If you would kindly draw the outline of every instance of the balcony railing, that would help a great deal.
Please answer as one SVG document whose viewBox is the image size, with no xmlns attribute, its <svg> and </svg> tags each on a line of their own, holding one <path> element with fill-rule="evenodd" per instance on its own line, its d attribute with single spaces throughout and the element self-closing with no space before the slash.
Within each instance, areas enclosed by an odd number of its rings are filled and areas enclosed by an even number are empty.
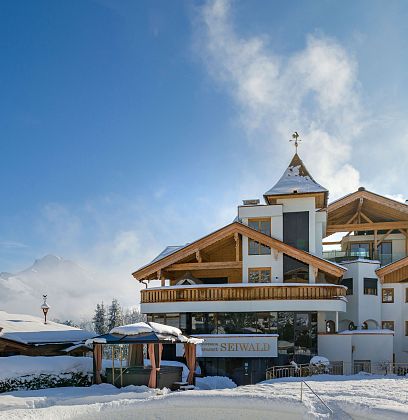
<svg viewBox="0 0 408 420">
<path fill-rule="evenodd" d="M 380 263 L 380 267 L 391 263 L 405 257 L 407 254 L 403 253 L 383 254 L 364 250 L 356 251 L 345 251 L 333 250 L 331 251 L 323 251 L 323 258 L 332 261 L 339 263 L 343 261 L 353 261 L 359 259 L 378 260 Z"/>
<path fill-rule="evenodd" d="M 344 287 L 335 285 L 313 285 L 309 284 L 289 285 L 251 285 L 243 286 L 187 286 L 189 287 L 177 286 L 141 290 L 141 303 L 191 302 L 212 301 L 235 301 L 268 300 L 316 300 L 339 299 L 346 296 L 346 290 Z"/>
</svg>

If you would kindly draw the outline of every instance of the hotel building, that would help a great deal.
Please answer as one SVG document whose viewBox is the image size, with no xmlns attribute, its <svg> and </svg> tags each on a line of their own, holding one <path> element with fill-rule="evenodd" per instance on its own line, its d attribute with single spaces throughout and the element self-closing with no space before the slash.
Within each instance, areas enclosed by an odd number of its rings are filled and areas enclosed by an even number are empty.
<svg viewBox="0 0 408 420">
<path fill-rule="evenodd" d="M 328 204 L 328 191 L 314 180 L 296 152 L 285 172 L 275 185 L 264 194 L 263 200 L 245 200 L 238 208 L 237 217 L 233 222 L 186 245 L 168 247 L 150 263 L 133 273 L 134 278 L 146 284 L 146 289 L 141 291 L 141 310 L 150 320 L 178 327 L 185 333 L 206 338 L 198 359 L 203 375 L 228 375 L 239 384 L 253 383 L 265 378 L 265 370 L 271 366 L 286 365 L 292 362 L 307 363 L 313 355 L 323 356 L 334 362 L 352 366 L 357 371 L 379 362 L 408 362 L 408 205 L 379 195 L 362 188 Z M 176 347 L 166 346 L 171 349 L 162 357 L 175 359 L 181 355 Z M 341 240 L 333 242 L 324 239 L 336 232 L 345 233 Z M 160 280 L 161 287 L 148 287 L 151 280 Z M 336 250 L 325 250 L 328 246 Z"/>
</svg>

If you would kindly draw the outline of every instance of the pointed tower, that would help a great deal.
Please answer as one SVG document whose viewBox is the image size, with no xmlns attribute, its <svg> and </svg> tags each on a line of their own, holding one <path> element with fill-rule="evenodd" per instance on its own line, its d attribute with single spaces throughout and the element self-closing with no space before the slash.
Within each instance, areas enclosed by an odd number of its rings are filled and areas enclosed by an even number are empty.
<svg viewBox="0 0 408 420">
<path fill-rule="evenodd" d="M 303 162 L 296 151 L 287 169 L 276 184 L 264 194 L 264 198 L 267 204 L 276 204 L 276 199 L 291 198 L 296 198 L 293 196 L 308 197 L 314 196 L 316 201 L 316 208 L 327 208 L 328 190 L 316 182 L 310 174 Z"/>
</svg>

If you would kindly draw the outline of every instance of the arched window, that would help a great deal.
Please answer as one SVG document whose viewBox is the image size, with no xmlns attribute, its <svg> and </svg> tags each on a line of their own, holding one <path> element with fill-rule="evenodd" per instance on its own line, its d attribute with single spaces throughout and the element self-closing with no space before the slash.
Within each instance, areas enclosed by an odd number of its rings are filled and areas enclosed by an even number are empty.
<svg viewBox="0 0 408 420">
<path fill-rule="evenodd" d="M 334 334 L 335 332 L 335 322 L 331 320 L 327 320 L 329 321 L 326 321 L 326 333 L 330 334 Z"/>
<path fill-rule="evenodd" d="M 350 322 L 348 326 L 348 329 L 351 331 L 356 329 L 355 326 L 354 322 Z"/>
</svg>

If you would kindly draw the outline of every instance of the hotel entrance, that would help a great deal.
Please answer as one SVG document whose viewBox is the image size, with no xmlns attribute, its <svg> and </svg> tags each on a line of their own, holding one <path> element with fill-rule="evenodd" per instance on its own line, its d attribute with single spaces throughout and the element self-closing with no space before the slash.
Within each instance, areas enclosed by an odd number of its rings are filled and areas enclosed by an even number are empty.
<svg viewBox="0 0 408 420">
<path fill-rule="evenodd" d="M 274 365 L 273 359 L 249 358 L 199 358 L 198 361 L 203 376 L 226 376 L 230 378 L 238 385 L 245 385 L 254 384 L 259 382 L 265 380 L 265 373 L 266 369 Z"/>
</svg>

